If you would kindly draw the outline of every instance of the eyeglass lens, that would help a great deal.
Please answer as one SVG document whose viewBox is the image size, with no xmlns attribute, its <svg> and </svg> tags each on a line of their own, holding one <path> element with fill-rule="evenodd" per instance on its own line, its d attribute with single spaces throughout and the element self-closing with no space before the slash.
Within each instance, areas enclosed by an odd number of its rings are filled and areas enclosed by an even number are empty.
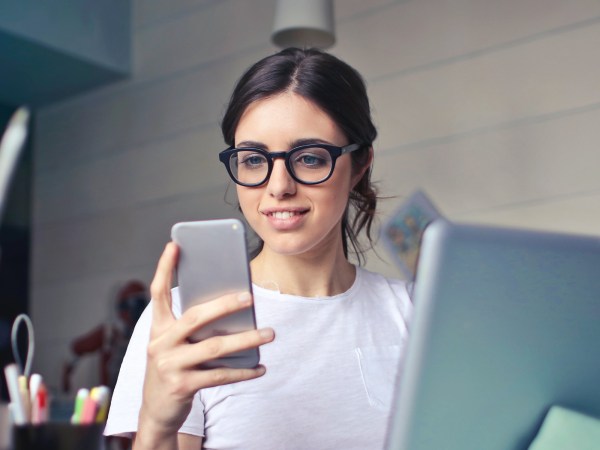
<svg viewBox="0 0 600 450">
<path fill-rule="evenodd" d="M 332 159 L 330 154 L 326 149 L 318 147 L 309 147 L 290 151 L 287 156 L 289 159 L 289 165 L 294 175 L 298 180 L 309 183 L 314 183 L 324 180 L 330 175 L 332 168 Z M 252 150 L 240 150 L 232 155 L 229 162 L 231 170 L 235 178 L 240 182 L 244 184 L 254 185 L 261 184 L 266 180 L 269 174 L 269 161 L 265 154 Z"/>
</svg>

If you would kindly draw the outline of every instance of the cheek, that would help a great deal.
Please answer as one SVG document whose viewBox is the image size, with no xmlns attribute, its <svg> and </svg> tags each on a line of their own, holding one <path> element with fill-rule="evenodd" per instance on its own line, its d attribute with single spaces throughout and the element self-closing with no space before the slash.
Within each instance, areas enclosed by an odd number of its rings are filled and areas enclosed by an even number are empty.
<svg viewBox="0 0 600 450">
<path fill-rule="evenodd" d="M 347 206 L 349 195 L 349 184 L 345 179 L 344 182 L 335 185 L 334 189 L 332 185 L 329 189 L 325 189 L 312 196 L 313 202 L 317 209 L 319 209 L 322 214 L 330 215 L 336 219 L 340 219 Z"/>
<path fill-rule="evenodd" d="M 255 206 L 253 209 L 253 205 L 257 204 L 260 196 L 257 190 L 246 188 L 238 185 L 236 189 L 238 201 L 244 215 L 256 208 Z"/>
<path fill-rule="evenodd" d="M 331 179 L 330 180 L 332 183 L 332 196 L 340 201 L 343 197 L 347 200 L 352 189 L 355 179 L 356 175 L 351 172 L 349 165 L 344 165 L 343 170 L 338 170 L 337 166 Z M 340 166 L 339 169 L 342 169 Z"/>
</svg>

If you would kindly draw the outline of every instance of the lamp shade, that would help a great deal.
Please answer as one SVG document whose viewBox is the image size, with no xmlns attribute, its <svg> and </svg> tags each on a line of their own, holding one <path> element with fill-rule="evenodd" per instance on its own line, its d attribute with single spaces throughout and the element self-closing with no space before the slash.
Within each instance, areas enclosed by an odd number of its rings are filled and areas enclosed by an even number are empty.
<svg viewBox="0 0 600 450">
<path fill-rule="evenodd" d="M 332 46 L 335 42 L 333 11 L 333 0 L 277 0 L 272 38 L 272 42 L 279 47 L 315 47 L 324 49 Z"/>
</svg>

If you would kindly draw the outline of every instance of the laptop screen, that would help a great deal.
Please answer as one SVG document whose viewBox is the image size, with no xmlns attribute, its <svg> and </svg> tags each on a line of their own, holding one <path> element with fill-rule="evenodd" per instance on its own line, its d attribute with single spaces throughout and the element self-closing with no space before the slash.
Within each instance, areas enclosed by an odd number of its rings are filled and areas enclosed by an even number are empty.
<svg viewBox="0 0 600 450">
<path fill-rule="evenodd" d="M 454 224 L 436 220 L 424 233 L 414 293 L 415 310 L 407 352 L 396 393 L 387 442 L 387 450 L 455 450 L 478 449 L 493 450 L 526 449 L 535 436 L 550 405 L 558 405 L 600 418 L 600 355 L 597 350 L 600 339 L 600 238 L 545 233 Z"/>
</svg>

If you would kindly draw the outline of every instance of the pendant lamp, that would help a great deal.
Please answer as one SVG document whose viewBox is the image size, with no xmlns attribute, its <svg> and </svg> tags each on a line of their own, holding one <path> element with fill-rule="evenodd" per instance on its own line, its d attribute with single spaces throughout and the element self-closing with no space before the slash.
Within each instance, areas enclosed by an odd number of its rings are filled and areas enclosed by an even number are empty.
<svg viewBox="0 0 600 450">
<path fill-rule="evenodd" d="M 331 47 L 335 42 L 333 4 L 333 0 L 277 0 L 272 38 L 272 42 L 277 46 L 282 48 L 291 47 L 298 47 L 302 48 L 313 47 L 324 49 Z"/>
</svg>

